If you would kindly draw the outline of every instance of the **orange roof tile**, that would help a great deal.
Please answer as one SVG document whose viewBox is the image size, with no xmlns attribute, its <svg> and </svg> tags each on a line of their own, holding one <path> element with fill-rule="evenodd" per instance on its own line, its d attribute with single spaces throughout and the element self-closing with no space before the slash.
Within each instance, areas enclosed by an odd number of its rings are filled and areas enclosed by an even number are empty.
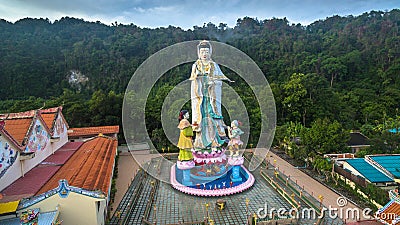
<svg viewBox="0 0 400 225">
<path fill-rule="evenodd" d="M 99 136 L 84 143 L 76 152 L 58 171 L 37 193 L 38 195 L 58 187 L 59 180 L 64 179 L 68 180 L 69 185 L 90 190 L 102 190 L 107 196 L 111 183 L 111 179 L 117 147 L 117 140 L 115 139 L 102 136 Z"/>
<path fill-rule="evenodd" d="M 29 128 L 32 122 L 33 118 L 22 118 L 18 119 L 8 119 L 5 121 L 5 125 L 4 128 L 13 138 L 18 144 L 22 146 L 22 143 L 24 139 L 27 134 Z"/>
<path fill-rule="evenodd" d="M 76 128 L 70 128 L 70 130 L 68 130 L 68 136 L 71 137 L 87 136 L 96 135 L 101 134 L 99 133 L 106 134 L 114 134 L 119 133 L 119 126 L 100 126 L 96 127 L 92 127 Z"/>
<path fill-rule="evenodd" d="M 392 200 L 392 203 L 384 210 L 380 213 L 379 212 L 378 217 L 381 221 L 386 223 L 387 224 L 392 224 L 392 220 L 398 219 L 400 216 L 400 204 L 395 201 Z"/>
<path fill-rule="evenodd" d="M 53 132 L 54 119 L 55 120 L 56 120 L 58 115 L 60 115 L 63 119 L 64 122 L 68 129 L 68 124 L 64 117 L 62 113 L 58 114 L 58 113 L 62 111 L 62 106 L 57 106 L 59 107 L 55 107 L 46 109 L 40 109 L 40 114 L 47 127 L 48 127 L 51 132 Z"/>
<path fill-rule="evenodd" d="M 40 109 L 40 112 L 43 113 L 57 113 L 60 108 L 62 111 L 62 106 L 58 106 L 58 107 L 49 108 L 45 109 Z"/>
<path fill-rule="evenodd" d="M 35 114 L 35 110 L 30 110 L 30 111 L 14 113 L 0 114 L 0 119 L 8 119 L 25 118 L 30 118 L 34 116 Z"/>
<path fill-rule="evenodd" d="M 7 133 L 9 138 L 20 147 L 22 148 L 24 139 L 28 134 L 30 126 L 32 123 L 34 118 L 36 118 L 46 125 L 45 127 L 46 131 L 50 134 L 52 134 L 53 122 L 58 114 L 58 112 L 63 109 L 60 105 L 59 107 L 49 108 L 47 109 L 31 110 L 24 112 L 12 113 L 4 114 L 0 114 L 0 120 L 4 121 L 5 126 L 1 125 L 0 129 L 4 129 Z"/>
<path fill-rule="evenodd" d="M 52 130 L 53 126 L 53 123 L 57 114 L 57 112 L 52 112 L 54 113 L 42 113 L 41 116 L 44 122 L 49 129 Z"/>
</svg>

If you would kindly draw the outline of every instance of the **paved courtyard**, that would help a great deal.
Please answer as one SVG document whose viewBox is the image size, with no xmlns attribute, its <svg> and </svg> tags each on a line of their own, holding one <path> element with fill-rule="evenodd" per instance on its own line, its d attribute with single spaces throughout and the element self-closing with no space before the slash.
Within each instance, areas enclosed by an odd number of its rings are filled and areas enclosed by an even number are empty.
<svg viewBox="0 0 400 225">
<path fill-rule="evenodd" d="M 142 222 L 142 218 L 152 224 L 174 224 L 185 223 L 202 222 L 207 217 L 217 224 L 226 225 L 230 224 L 235 225 L 245 225 L 247 222 L 247 215 L 256 213 L 259 208 L 276 209 L 285 209 L 289 211 L 292 207 L 275 189 L 260 176 L 260 171 L 256 170 L 252 172 L 256 180 L 254 186 L 244 192 L 230 196 L 218 197 L 201 197 L 188 195 L 175 190 L 169 183 L 160 182 L 149 175 L 141 171 L 135 178 L 117 209 L 118 214 L 111 219 L 110 224 L 147 224 Z M 168 176 L 168 170 L 164 169 L 165 165 L 157 158 L 151 160 L 147 165 L 147 170 L 157 170 L 161 177 Z M 226 201 L 226 208 L 223 210 L 218 209 L 215 204 L 218 199 L 222 199 Z M 316 220 L 300 220 L 298 224 L 315 224 Z M 344 224 L 339 220 L 329 220 L 321 224 Z M 249 203 L 247 208 L 246 199 L 248 199 Z M 208 202 L 209 207 L 205 208 Z M 303 208 L 306 205 L 302 203 Z"/>
<path fill-rule="evenodd" d="M 180 192 L 172 188 L 170 184 L 160 183 L 155 202 L 156 210 L 152 210 L 150 218 L 150 222 L 155 222 L 158 224 L 168 224 L 197 221 L 203 221 L 207 213 L 205 205 L 208 203 L 210 207 L 208 208 L 209 216 L 216 224 L 246 224 L 246 214 L 257 212 L 257 209 L 263 207 L 266 205 L 270 208 L 284 208 L 288 210 L 292 207 L 274 190 L 256 174 L 256 182 L 252 188 L 242 193 L 230 196 L 220 197 L 200 197 L 188 195 Z M 226 207 L 224 210 L 220 210 L 215 207 L 215 203 L 218 199 L 222 199 L 226 201 Z M 250 199 L 248 206 L 248 211 L 246 205 L 246 198 Z"/>
</svg>

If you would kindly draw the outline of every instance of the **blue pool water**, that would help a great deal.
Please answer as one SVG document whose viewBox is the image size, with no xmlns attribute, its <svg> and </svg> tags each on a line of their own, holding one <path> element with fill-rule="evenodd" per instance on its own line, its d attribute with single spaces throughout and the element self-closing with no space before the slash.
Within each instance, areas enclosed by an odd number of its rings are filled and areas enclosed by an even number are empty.
<svg viewBox="0 0 400 225">
<path fill-rule="evenodd" d="M 193 185 L 188 187 L 194 188 L 211 190 L 216 189 L 227 188 L 237 186 L 245 182 L 246 182 L 249 177 L 249 175 L 241 166 L 240 169 L 240 177 L 243 179 L 239 182 L 232 182 L 231 184 L 232 167 L 230 167 L 227 172 L 222 173 L 221 175 L 215 176 L 198 176 L 191 174 L 191 181 Z M 182 170 L 181 170 L 176 167 L 176 178 L 179 183 L 182 183 L 183 175 L 183 174 Z"/>
</svg>

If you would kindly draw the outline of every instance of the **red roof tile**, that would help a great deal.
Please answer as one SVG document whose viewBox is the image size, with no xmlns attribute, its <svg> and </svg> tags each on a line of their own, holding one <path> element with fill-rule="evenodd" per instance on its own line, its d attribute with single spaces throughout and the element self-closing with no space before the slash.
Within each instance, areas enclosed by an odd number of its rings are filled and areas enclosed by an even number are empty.
<svg viewBox="0 0 400 225">
<path fill-rule="evenodd" d="M 70 130 L 68 130 L 68 136 L 70 137 L 89 136 L 94 136 L 100 134 L 100 133 L 105 134 L 117 134 L 119 131 L 119 126 L 100 126 L 96 127 L 92 127 L 76 128 L 70 128 Z"/>
<path fill-rule="evenodd" d="M 76 144 L 74 145 L 70 145 L 69 143 L 71 142 L 69 142 L 65 144 L 65 145 L 55 152 L 55 154 L 51 155 L 45 159 L 42 163 L 43 164 L 53 164 L 55 165 L 64 164 L 75 152 L 83 143 L 84 142 L 72 142 Z"/>
<path fill-rule="evenodd" d="M 41 194 L 58 187 L 58 181 L 62 179 L 68 180 L 69 185 L 90 190 L 100 190 L 107 194 L 110 186 L 111 177 L 117 148 L 117 140 L 103 136 L 99 136 L 84 143 L 76 152 L 60 169 L 36 194 Z"/>
<path fill-rule="evenodd" d="M 40 188 L 45 185 L 54 174 L 61 168 L 61 164 L 64 164 L 76 151 L 84 142 L 75 142 L 73 143 L 67 143 L 52 155 L 47 158 L 41 163 L 25 174 L 25 176 L 18 179 L 10 185 L 4 189 L 1 193 L 5 196 L 1 201 L 5 200 L 10 201 L 16 200 L 20 199 L 24 197 L 28 197 L 32 196 L 39 191 Z"/>
<path fill-rule="evenodd" d="M 63 147 L 59 149 L 59 151 L 62 150 L 76 150 L 80 148 L 80 146 L 85 142 L 68 142 L 62 146 Z"/>
<path fill-rule="evenodd" d="M 26 173 L 24 177 L 21 177 L 14 182 L 2 191 L 3 196 L 16 196 L 16 201 L 20 195 L 33 196 L 52 176 L 59 170 L 60 166 L 55 166 L 53 165 L 49 166 L 45 166 L 39 165 L 41 166 L 37 166 Z"/>
</svg>

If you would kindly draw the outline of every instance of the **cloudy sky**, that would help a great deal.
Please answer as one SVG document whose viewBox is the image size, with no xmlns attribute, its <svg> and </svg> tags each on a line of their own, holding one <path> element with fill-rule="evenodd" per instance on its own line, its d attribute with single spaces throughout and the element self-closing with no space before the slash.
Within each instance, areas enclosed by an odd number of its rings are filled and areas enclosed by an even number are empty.
<svg viewBox="0 0 400 225">
<path fill-rule="evenodd" d="M 132 23 L 142 27 L 165 27 L 169 25 L 178 26 L 185 29 L 189 29 L 196 25 L 201 26 L 205 23 L 211 22 L 217 25 L 222 22 L 228 24 L 229 27 L 234 27 L 238 18 L 242 18 L 246 16 L 262 20 L 274 17 L 279 18 L 285 17 L 292 23 L 299 23 L 307 25 L 317 20 L 336 15 L 357 15 L 374 10 L 389 10 L 400 7 L 400 0 L 199 0 L 195 1 L 183 0 L 72 0 L 0 0 L 0 18 L 12 22 L 25 18 L 47 18 L 53 21 L 65 16 L 80 18 L 90 21 L 99 21 L 108 25 L 115 21 L 124 24 Z"/>
</svg>

